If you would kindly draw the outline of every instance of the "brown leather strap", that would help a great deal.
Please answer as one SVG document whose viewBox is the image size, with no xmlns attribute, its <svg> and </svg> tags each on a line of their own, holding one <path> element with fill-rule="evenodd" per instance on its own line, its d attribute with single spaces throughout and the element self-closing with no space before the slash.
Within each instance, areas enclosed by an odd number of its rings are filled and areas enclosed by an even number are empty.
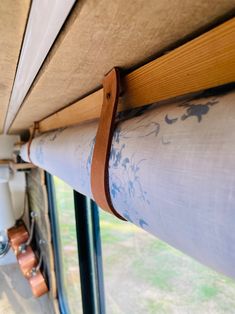
<svg viewBox="0 0 235 314">
<path fill-rule="evenodd" d="M 30 153 L 31 145 L 36 133 L 39 129 L 39 124 L 38 122 L 34 122 L 33 128 L 30 133 L 30 138 L 29 140 L 27 149 L 29 161 L 33 164 L 32 159 L 31 161 Z"/>
<path fill-rule="evenodd" d="M 120 80 L 119 75 L 119 71 L 117 68 L 113 68 L 105 77 L 103 81 L 103 101 L 99 123 L 97 132 L 92 161 L 91 170 L 91 187 L 93 196 L 98 205 L 103 209 L 108 212 L 113 214 L 119 218 L 125 220 L 113 207 L 110 194 L 108 169 L 110 152 L 114 130 L 115 117 L 117 109 L 118 104 L 119 92 Z"/>
</svg>

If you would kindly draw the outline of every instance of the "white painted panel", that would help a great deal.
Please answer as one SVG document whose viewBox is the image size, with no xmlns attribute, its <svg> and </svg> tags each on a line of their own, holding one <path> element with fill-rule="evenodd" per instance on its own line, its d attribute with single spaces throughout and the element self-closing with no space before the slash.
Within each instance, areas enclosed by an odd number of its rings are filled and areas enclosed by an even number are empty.
<svg viewBox="0 0 235 314">
<path fill-rule="evenodd" d="M 16 256 L 15 255 L 13 251 L 13 250 L 10 249 L 6 255 L 7 256 L 5 256 L 2 258 L 0 258 L 0 266 L 8 265 L 12 264 L 16 264 L 17 262 Z"/>
<path fill-rule="evenodd" d="M 12 203 L 12 209 L 14 217 L 17 220 L 21 218 L 24 213 L 25 205 L 26 186 L 26 182 L 25 173 L 23 172 L 16 172 L 13 174 L 8 167 L 9 166 L 0 166 L 0 184 L 8 182 L 10 190 Z M 0 197 L 0 213 L 1 211 L 1 204 L 2 200 Z M 0 226 L 1 224 L 1 216 L 0 218 Z"/>
<path fill-rule="evenodd" d="M 33 81 L 45 58 L 54 41 L 71 9 L 75 1 L 76 0 L 33 0 L 30 14 L 20 58 L 15 81 L 10 102 L 7 116 L 4 131 L 7 132 L 25 97 Z"/>
<path fill-rule="evenodd" d="M 12 159 L 12 156 L 14 145 L 17 142 L 19 142 L 20 138 L 19 136 L 5 135 L 0 135 L 0 159 Z"/>
<path fill-rule="evenodd" d="M 11 193 L 13 207 L 13 211 L 15 219 L 19 219 L 23 215 L 25 204 L 25 199 L 26 183 L 25 172 L 18 172 L 12 173 L 7 165 L 0 165 L 0 183 L 9 182 L 9 185 Z M 0 135 L 0 159 L 12 159 L 13 151 L 15 143 L 20 141 L 20 137 L 13 135 Z"/>
<path fill-rule="evenodd" d="M 14 215 L 17 220 L 21 218 L 24 213 L 25 207 L 26 184 L 25 172 L 16 172 L 11 178 L 9 182 L 10 190 L 11 190 L 13 207 Z"/>
<path fill-rule="evenodd" d="M 10 189 L 9 184 L 8 182 L 0 182 L 0 226 L 0 230 L 6 230 L 14 226 L 15 224 L 15 218 L 14 214 L 13 209 L 12 197 Z"/>
</svg>

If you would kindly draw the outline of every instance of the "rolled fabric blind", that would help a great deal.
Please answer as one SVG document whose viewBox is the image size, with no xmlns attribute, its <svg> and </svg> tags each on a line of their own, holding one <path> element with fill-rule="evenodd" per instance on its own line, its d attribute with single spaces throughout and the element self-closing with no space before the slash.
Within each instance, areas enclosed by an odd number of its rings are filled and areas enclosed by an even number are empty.
<svg viewBox="0 0 235 314">
<path fill-rule="evenodd" d="M 134 111 L 128 117 L 119 120 L 113 139 L 109 163 L 109 180 L 112 202 L 118 213 L 129 221 L 144 229 L 205 264 L 235 279 L 235 235 L 234 231 L 235 217 L 235 91 L 223 95 L 207 97 L 160 106 L 156 104 Z M 93 149 L 98 122 L 94 121 L 73 127 L 61 129 L 40 135 L 32 141 L 30 155 L 34 164 L 61 178 L 76 190 L 85 195 L 92 198 L 90 183 L 90 172 Z M 21 149 L 21 155 L 24 160 L 29 161 L 27 154 L 27 144 Z"/>
</svg>

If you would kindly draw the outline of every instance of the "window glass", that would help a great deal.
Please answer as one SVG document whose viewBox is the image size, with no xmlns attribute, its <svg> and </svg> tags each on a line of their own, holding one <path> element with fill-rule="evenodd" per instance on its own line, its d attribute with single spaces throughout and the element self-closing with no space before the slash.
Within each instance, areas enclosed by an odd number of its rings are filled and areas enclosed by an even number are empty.
<svg viewBox="0 0 235 314">
<path fill-rule="evenodd" d="M 61 268 L 60 274 L 63 285 L 64 291 L 65 296 L 70 313 L 82 313 L 82 304 L 80 282 L 80 278 L 78 256 L 76 229 L 75 213 L 74 208 L 74 203 L 73 190 L 66 184 L 61 180 L 54 176 L 54 181 L 56 204 L 56 210 L 57 226 L 59 238 L 59 252 Z"/>
<path fill-rule="evenodd" d="M 235 282 L 203 266 L 189 257 L 131 224 L 118 219 L 100 210 L 102 248 L 103 252 L 104 276 L 107 314 L 128 314 L 133 313 L 137 314 L 176 313 L 184 314 L 193 313 L 233 313 L 235 310 Z"/>
</svg>

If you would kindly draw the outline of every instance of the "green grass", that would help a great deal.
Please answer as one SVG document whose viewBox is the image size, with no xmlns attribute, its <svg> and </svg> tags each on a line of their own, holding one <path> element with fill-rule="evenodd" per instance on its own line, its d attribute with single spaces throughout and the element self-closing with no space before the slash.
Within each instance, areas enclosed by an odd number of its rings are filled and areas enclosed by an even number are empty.
<svg viewBox="0 0 235 314">
<path fill-rule="evenodd" d="M 54 181 L 56 193 L 56 202 L 59 234 L 61 235 L 60 240 L 61 250 L 61 259 L 63 267 L 63 271 L 62 276 L 66 290 L 67 297 L 71 313 L 82 313 L 82 306 L 80 284 L 79 269 L 77 247 L 77 243 L 74 208 L 73 196 L 73 192 L 71 188 L 59 179 L 54 176 Z"/>
<path fill-rule="evenodd" d="M 202 285 L 199 290 L 199 298 L 202 300 L 206 300 L 214 298 L 219 293 L 219 289 L 213 286 L 203 285 Z"/>
<path fill-rule="evenodd" d="M 138 314 L 172 314 L 176 313 L 183 314 L 210 314 L 235 313 L 235 282 L 211 270 L 151 235 L 129 223 L 121 221 L 101 210 L 100 218 L 104 270 L 104 277 L 106 297 L 107 314 L 127 314 L 131 313 Z M 63 245 L 67 250 L 64 264 L 67 272 L 73 272 L 72 278 L 77 267 L 76 236 L 73 208 L 73 194 L 71 189 L 59 180 L 55 179 L 59 212 L 61 232 L 66 235 L 63 239 Z M 74 301 L 74 309 L 77 308 L 78 296 L 78 289 L 75 293 L 70 293 Z M 70 249 L 73 242 L 74 250 Z M 72 281 L 74 285 L 78 283 Z"/>
</svg>

